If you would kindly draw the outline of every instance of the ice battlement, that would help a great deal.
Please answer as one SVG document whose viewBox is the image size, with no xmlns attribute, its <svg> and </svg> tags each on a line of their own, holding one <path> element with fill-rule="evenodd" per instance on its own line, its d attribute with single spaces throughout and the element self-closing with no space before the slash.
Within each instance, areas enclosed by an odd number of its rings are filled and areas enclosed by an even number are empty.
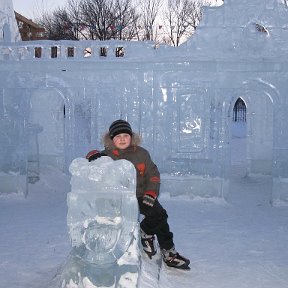
<svg viewBox="0 0 288 288">
<path fill-rule="evenodd" d="M 45 60 L 69 60 L 69 61 L 86 59 L 90 61 L 116 60 L 125 59 L 136 59 L 140 60 L 144 58 L 147 62 L 147 57 L 154 57 L 156 46 L 154 42 L 148 42 L 115 41 L 111 40 L 107 41 L 94 40 L 88 41 L 58 41 L 42 40 L 40 41 L 24 41 L 8 44 L 0 43 L 0 60 L 13 60 L 11 61 L 32 60 L 38 61 Z"/>
</svg>

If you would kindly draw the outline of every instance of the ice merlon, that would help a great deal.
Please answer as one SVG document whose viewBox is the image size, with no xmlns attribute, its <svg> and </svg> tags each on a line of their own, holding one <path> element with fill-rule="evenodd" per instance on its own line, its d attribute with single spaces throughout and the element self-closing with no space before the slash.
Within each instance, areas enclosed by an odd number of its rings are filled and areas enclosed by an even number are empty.
<svg viewBox="0 0 288 288">
<path fill-rule="evenodd" d="M 62 272 L 60 283 L 60 288 L 109 287 L 137 287 L 140 262 L 138 244 L 138 205 L 136 195 L 136 172 L 134 167 L 129 161 L 123 160 L 115 161 L 108 157 L 102 157 L 90 163 L 85 158 L 78 158 L 72 161 L 69 170 L 72 175 L 71 180 L 71 191 L 67 197 L 68 208 L 67 223 L 72 244 L 72 250 Z"/>
</svg>

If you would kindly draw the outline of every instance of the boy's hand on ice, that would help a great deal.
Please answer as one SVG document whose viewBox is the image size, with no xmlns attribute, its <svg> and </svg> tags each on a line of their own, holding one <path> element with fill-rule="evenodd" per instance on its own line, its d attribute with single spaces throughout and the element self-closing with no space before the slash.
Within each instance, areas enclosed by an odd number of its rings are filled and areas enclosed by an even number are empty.
<svg viewBox="0 0 288 288">
<path fill-rule="evenodd" d="M 156 199 L 157 197 L 156 193 L 153 191 L 146 191 L 143 197 L 143 202 L 142 200 L 143 204 L 144 204 L 148 206 L 153 207 Z"/>
<path fill-rule="evenodd" d="M 95 160 L 101 157 L 102 156 L 108 156 L 104 153 L 100 152 L 97 150 L 93 150 L 91 151 L 86 155 L 86 159 L 90 162 Z"/>
</svg>

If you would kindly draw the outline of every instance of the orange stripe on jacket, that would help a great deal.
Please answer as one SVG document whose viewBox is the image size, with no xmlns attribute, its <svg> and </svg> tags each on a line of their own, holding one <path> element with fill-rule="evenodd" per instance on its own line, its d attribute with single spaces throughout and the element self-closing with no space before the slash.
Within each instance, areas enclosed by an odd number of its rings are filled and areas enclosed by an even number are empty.
<svg viewBox="0 0 288 288">
<path fill-rule="evenodd" d="M 138 163 L 140 164 L 136 164 L 136 167 L 142 177 L 144 175 L 146 168 L 146 167 L 145 163 Z"/>
<path fill-rule="evenodd" d="M 160 178 L 156 176 L 154 176 L 150 178 L 150 181 L 156 183 L 160 183 Z"/>
<path fill-rule="evenodd" d="M 144 195 L 148 195 L 154 197 L 152 198 L 157 198 L 157 193 L 155 191 L 149 190 L 145 192 Z"/>
<path fill-rule="evenodd" d="M 118 150 L 116 149 L 115 148 L 112 152 L 115 156 L 119 157 L 120 154 Z"/>
</svg>

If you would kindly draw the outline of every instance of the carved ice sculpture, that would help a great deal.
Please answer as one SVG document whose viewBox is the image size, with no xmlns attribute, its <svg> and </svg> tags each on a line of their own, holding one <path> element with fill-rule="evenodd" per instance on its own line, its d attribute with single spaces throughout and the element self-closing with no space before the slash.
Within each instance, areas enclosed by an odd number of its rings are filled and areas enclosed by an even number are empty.
<svg viewBox="0 0 288 288">
<path fill-rule="evenodd" d="M 79 157 L 73 161 L 69 169 L 72 175 L 71 182 L 71 190 L 67 198 L 68 208 L 67 223 L 72 244 L 72 250 L 68 260 L 64 267 L 61 277 L 61 288 L 124 287 L 137 287 L 139 267 L 138 232 L 138 205 L 135 191 L 136 187 L 136 174 L 134 166 L 126 160 L 113 161 L 110 157 L 102 157 L 90 163 L 85 159 Z"/>
</svg>

